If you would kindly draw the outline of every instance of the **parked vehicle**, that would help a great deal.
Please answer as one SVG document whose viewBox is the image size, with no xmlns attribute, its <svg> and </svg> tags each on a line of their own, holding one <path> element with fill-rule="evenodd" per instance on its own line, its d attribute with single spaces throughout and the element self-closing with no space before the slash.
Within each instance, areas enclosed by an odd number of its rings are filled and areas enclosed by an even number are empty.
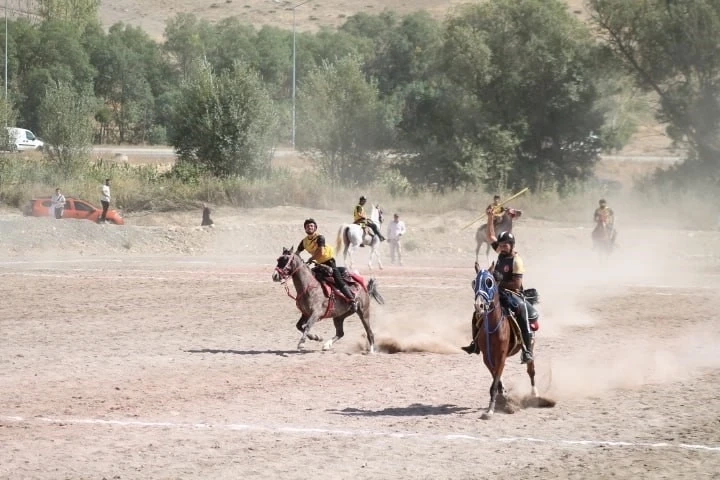
<svg viewBox="0 0 720 480">
<path fill-rule="evenodd" d="M 41 150 L 44 146 L 44 142 L 40 139 L 31 131 L 26 129 L 14 127 L 7 127 L 8 136 L 9 136 L 10 149 L 14 151 Z"/>
<path fill-rule="evenodd" d="M 102 209 L 95 206 L 86 201 L 72 197 L 66 197 L 66 201 L 62 219 L 84 219 L 97 222 L 102 213 Z M 45 216 L 50 217 L 51 215 L 50 209 L 52 204 L 51 197 L 42 197 L 30 200 L 23 209 L 23 215 L 28 216 L 41 217 Z M 108 222 L 118 225 L 124 225 L 124 220 L 120 212 L 113 210 L 108 210 L 106 217 Z"/>
</svg>

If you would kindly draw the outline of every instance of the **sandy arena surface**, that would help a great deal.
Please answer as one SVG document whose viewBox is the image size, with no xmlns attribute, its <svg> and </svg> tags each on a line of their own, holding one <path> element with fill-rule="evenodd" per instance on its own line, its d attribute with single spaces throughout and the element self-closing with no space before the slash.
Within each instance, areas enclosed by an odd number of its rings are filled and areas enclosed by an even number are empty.
<svg viewBox="0 0 720 480">
<path fill-rule="evenodd" d="M 463 211 L 428 219 L 407 215 L 407 244 L 417 247 L 406 254 L 405 267 L 393 266 L 383 248 L 384 270 L 367 271 L 367 250 L 357 253 L 361 273 L 375 276 L 387 304 L 372 304 L 372 323 L 382 352 L 366 355 L 362 328 L 356 316 L 346 320 L 346 336 L 329 352 L 322 352 L 320 343 L 309 342 L 307 351 L 298 353 L 295 304 L 270 277 L 282 246 L 296 245 L 302 236 L 301 220 L 312 215 L 331 239 L 347 213 L 289 208 L 222 211 L 215 214 L 216 229 L 201 230 L 199 213 L 131 216 L 124 227 L 23 217 L 12 211 L 0 211 L 0 293 L 4 310 L 0 322 L 0 479 L 163 479 L 330 478 L 334 479 L 599 478 L 717 478 L 720 471 L 720 363 L 716 312 L 720 307 L 720 233 L 620 226 L 621 249 L 608 264 L 600 264 L 590 250 L 590 226 L 525 219 L 517 224 L 518 248 L 529 270 L 525 284 L 540 290 L 542 317 L 536 352 L 540 394 L 558 402 L 553 409 L 524 409 L 512 415 L 497 413 L 490 422 L 479 419 L 488 402 L 490 377 L 478 356 L 468 356 L 458 348 L 469 340 L 474 252 L 473 229 L 459 231 L 474 216 Z M 530 393 L 529 382 L 517 355 L 509 360 L 504 379 L 516 398 Z M 331 321 L 318 322 L 313 332 L 328 338 L 334 333 Z"/>
</svg>

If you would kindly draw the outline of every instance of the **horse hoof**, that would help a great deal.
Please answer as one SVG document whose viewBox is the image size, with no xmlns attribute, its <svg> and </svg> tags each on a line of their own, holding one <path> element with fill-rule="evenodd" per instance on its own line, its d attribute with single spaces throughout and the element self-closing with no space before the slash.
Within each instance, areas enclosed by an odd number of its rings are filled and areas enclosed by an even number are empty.
<svg viewBox="0 0 720 480">
<path fill-rule="evenodd" d="M 327 351 L 331 349 L 333 344 L 334 343 L 330 340 L 323 344 L 322 349 L 323 351 Z"/>
<path fill-rule="evenodd" d="M 376 352 L 375 347 L 374 345 L 370 345 L 368 352 L 370 354 L 375 354 Z"/>
<path fill-rule="evenodd" d="M 492 418 L 492 412 L 486 412 L 481 415 L 481 419 L 486 420 L 488 420 Z"/>
</svg>

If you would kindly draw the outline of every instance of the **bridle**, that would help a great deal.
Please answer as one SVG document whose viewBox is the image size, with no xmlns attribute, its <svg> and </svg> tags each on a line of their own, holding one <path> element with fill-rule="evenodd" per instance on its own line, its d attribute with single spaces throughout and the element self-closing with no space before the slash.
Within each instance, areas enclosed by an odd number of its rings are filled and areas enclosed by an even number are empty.
<svg viewBox="0 0 720 480">
<path fill-rule="evenodd" d="M 294 254 L 285 254 L 280 257 L 287 257 L 288 260 L 284 267 L 281 268 L 276 265 L 275 270 L 281 278 L 283 284 L 297 272 L 300 267 L 300 263 L 294 260 Z"/>
</svg>

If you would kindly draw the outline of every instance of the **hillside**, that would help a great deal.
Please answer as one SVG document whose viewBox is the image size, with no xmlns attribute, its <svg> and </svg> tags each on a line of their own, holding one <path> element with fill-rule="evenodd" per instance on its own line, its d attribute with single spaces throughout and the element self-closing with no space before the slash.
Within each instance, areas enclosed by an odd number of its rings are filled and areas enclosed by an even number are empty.
<svg viewBox="0 0 720 480">
<path fill-rule="evenodd" d="M 291 6 L 301 4 L 303 0 L 111 0 L 102 0 L 100 12 L 101 18 L 106 26 L 121 22 L 139 26 L 159 41 L 162 37 L 166 20 L 179 13 L 191 13 L 201 18 L 213 21 L 228 17 L 235 16 L 257 26 L 268 25 L 291 29 L 293 21 Z M 296 8 L 296 25 L 298 30 L 315 30 L 323 26 L 337 26 L 343 23 L 347 17 L 362 12 L 373 14 L 387 9 L 396 11 L 403 14 L 419 10 L 427 10 L 437 18 L 443 18 L 453 7 L 468 2 L 463 0 L 310 0 L 307 4 Z M 584 11 L 583 0 L 568 0 L 569 8 L 574 12 L 581 15 Z"/>
</svg>

